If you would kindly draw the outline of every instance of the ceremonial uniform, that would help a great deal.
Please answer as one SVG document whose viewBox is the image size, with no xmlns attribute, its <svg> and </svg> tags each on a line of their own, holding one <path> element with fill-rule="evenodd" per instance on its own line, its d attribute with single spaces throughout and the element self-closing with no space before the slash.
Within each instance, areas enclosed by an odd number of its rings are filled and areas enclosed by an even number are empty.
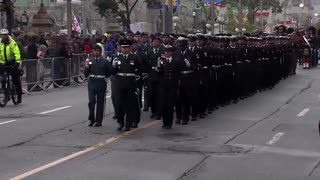
<svg viewBox="0 0 320 180">
<path fill-rule="evenodd" d="M 118 118 L 119 127 L 118 130 L 122 130 L 125 126 L 125 131 L 129 131 L 132 126 L 136 127 L 138 123 L 136 117 L 138 116 L 136 113 L 136 109 L 138 105 L 138 101 L 136 92 L 137 90 L 137 85 L 135 76 L 141 72 L 142 65 L 137 55 L 130 53 L 130 49 L 127 54 L 122 50 L 122 55 L 117 58 L 113 60 L 112 67 L 112 72 L 115 76 L 115 80 L 117 85 L 119 105 Z M 132 41 L 124 39 L 120 41 L 121 47 L 130 48 Z"/>
<path fill-rule="evenodd" d="M 100 49 L 100 56 L 97 56 L 91 59 L 86 62 L 87 64 L 85 70 L 85 76 L 89 78 L 88 81 L 88 86 L 89 104 L 88 102 L 89 110 L 89 120 L 90 122 L 89 126 L 93 126 L 95 124 L 96 128 L 102 125 L 104 109 L 104 104 L 106 93 L 107 83 L 105 79 L 105 78 L 109 77 L 111 72 L 111 68 L 109 63 L 106 59 L 101 56 L 101 48 L 100 46 L 96 46 L 94 51 L 99 51 Z M 95 107 L 96 109 L 96 117 L 95 114 Z"/>
<path fill-rule="evenodd" d="M 154 47 L 148 51 L 147 56 L 148 61 L 149 59 L 149 64 L 151 65 L 151 69 L 149 69 L 147 87 L 145 99 L 146 103 L 146 108 L 151 105 L 151 114 L 152 112 L 151 118 L 161 119 L 161 116 L 159 104 L 159 97 L 160 99 L 159 92 L 159 77 L 160 79 L 158 72 L 156 71 L 157 67 L 157 63 L 159 58 L 164 52 L 164 51 L 163 47 L 156 48 Z"/>
<path fill-rule="evenodd" d="M 163 128 L 170 129 L 172 128 L 173 120 L 173 115 L 174 107 L 176 100 L 177 92 L 178 80 L 181 70 L 185 67 L 185 63 L 181 57 L 172 56 L 170 57 L 162 57 L 158 59 L 158 66 L 157 70 L 160 76 L 159 78 L 160 100 L 159 102 L 160 104 L 163 121 Z M 168 47 L 167 46 L 166 51 L 173 51 L 173 47 Z"/>
</svg>

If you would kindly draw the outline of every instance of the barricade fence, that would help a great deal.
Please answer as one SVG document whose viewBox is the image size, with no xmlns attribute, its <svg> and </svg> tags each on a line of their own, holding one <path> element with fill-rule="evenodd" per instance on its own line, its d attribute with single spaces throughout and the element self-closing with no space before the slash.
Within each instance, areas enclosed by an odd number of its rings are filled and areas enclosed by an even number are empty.
<svg viewBox="0 0 320 180">
<path fill-rule="evenodd" d="M 74 54 L 71 58 L 59 57 L 48 58 L 40 59 L 28 59 L 22 60 L 21 67 L 25 74 L 21 77 L 23 89 L 24 92 L 28 94 L 33 91 L 46 91 L 51 88 L 61 88 L 65 86 L 71 86 L 69 85 L 79 86 L 85 81 L 84 70 L 85 62 L 88 55 L 84 53 L 82 54 Z"/>
</svg>

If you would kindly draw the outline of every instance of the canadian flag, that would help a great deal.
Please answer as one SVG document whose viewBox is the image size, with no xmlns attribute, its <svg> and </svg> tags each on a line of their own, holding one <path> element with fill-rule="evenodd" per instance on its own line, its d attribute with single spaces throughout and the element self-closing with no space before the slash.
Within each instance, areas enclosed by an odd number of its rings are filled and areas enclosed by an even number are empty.
<svg viewBox="0 0 320 180">
<path fill-rule="evenodd" d="M 79 23 L 75 15 L 72 13 L 73 17 L 72 28 L 72 30 L 77 32 L 80 33 L 81 33 L 81 28 Z"/>
</svg>

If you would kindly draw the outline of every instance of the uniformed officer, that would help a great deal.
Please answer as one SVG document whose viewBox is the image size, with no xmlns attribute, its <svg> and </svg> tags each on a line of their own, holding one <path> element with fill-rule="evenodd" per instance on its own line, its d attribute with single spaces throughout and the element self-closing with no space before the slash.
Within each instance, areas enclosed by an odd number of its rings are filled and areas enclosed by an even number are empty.
<svg viewBox="0 0 320 180">
<path fill-rule="evenodd" d="M 182 69 L 180 79 L 179 77 L 178 93 L 176 107 L 176 119 L 177 117 L 176 123 L 179 124 L 182 122 L 183 126 L 184 125 L 188 124 L 190 118 L 191 112 L 191 104 L 193 108 L 194 107 L 196 106 L 195 102 L 196 102 L 197 86 L 195 74 L 194 74 L 197 69 L 197 66 L 195 54 L 188 48 L 188 39 L 182 36 L 178 38 L 178 49 L 175 53 L 176 56 L 180 56 L 181 58 L 182 59 L 186 61 L 186 66 Z"/>
<path fill-rule="evenodd" d="M 140 121 L 140 113 L 142 105 L 142 98 L 143 86 L 146 85 L 144 79 L 143 74 L 145 74 L 150 71 L 151 67 L 151 66 L 147 58 L 146 54 L 138 50 L 139 46 L 138 42 L 135 40 L 133 40 L 132 43 L 131 49 L 131 53 L 137 55 L 142 65 L 141 71 L 137 74 L 138 78 L 137 80 L 137 84 L 138 92 L 137 90 L 138 95 L 139 105 L 137 108 L 137 118 L 136 122 L 139 123 Z"/>
<path fill-rule="evenodd" d="M 110 79 L 111 83 L 111 98 L 114 109 L 114 114 L 113 119 L 118 119 L 117 113 L 118 115 L 119 107 L 118 92 L 116 83 L 117 83 L 115 75 L 111 75 Z M 108 56 L 111 65 L 113 61 L 113 60 L 117 58 L 122 55 L 121 48 L 121 47 L 118 41 L 117 43 L 117 52 L 109 57 Z"/>
<path fill-rule="evenodd" d="M 101 46 L 97 45 L 94 48 L 94 57 L 86 62 L 85 75 L 87 77 L 89 77 L 88 82 L 88 86 L 89 104 L 88 102 L 89 110 L 89 121 L 90 121 L 89 125 L 90 127 L 94 125 L 98 127 L 102 126 L 103 115 L 104 111 L 104 100 L 105 100 L 107 84 L 105 78 L 109 77 L 111 72 L 111 68 L 110 65 L 107 60 L 102 57 L 102 50 Z M 96 108 L 96 117 L 95 114 L 95 106 Z"/>
<path fill-rule="evenodd" d="M 159 103 L 160 103 L 163 121 L 163 125 L 162 127 L 166 129 L 170 129 L 172 128 L 173 120 L 174 106 L 176 101 L 178 81 L 179 76 L 181 71 L 185 67 L 186 63 L 185 62 L 181 57 L 182 56 L 173 56 L 174 48 L 171 46 L 166 46 L 164 55 L 158 59 L 157 68 L 157 72 L 159 73 L 160 77 L 160 82 L 159 86 L 160 90 L 160 99 Z"/>
<path fill-rule="evenodd" d="M 126 39 L 122 39 L 119 43 L 121 47 L 122 55 L 112 61 L 112 74 L 116 75 L 117 87 L 119 104 L 118 121 L 119 125 L 118 130 L 121 131 L 125 126 L 125 131 L 130 131 L 131 127 L 135 128 L 138 126 L 136 110 L 138 105 L 137 96 L 137 91 L 136 74 L 139 74 L 141 71 L 141 63 L 137 55 L 130 53 L 131 49 L 132 41 Z"/>
<path fill-rule="evenodd" d="M 151 118 L 160 119 L 161 119 L 161 114 L 159 104 L 159 75 L 157 71 L 157 63 L 158 59 L 164 52 L 163 46 L 161 46 L 161 41 L 159 37 L 154 37 L 152 40 L 152 47 L 147 53 L 147 59 L 149 60 L 149 64 L 151 64 L 151 68 L 148 74 L 147 88 L 146 91 L 145 96 L 146 106 L 144 107 L 144 111 L 147 111 L 149 106 L 151 106 Z"/>
</svg>

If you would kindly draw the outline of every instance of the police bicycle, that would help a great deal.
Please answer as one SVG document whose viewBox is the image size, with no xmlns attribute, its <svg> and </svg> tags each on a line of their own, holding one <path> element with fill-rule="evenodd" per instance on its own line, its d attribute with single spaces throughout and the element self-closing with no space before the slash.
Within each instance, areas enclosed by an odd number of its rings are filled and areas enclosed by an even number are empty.
<svg viewBox="0 0 320 180">
<path fill-rule="evenodd" d="M 14 105 L 16 105 L 18 104 L 17 99 L 18 101 L 18 97 L 17 88 L 13 82 L 11 73 L 14 72 L 14 66 L 0 66 L 0 72 L 4 72 L 3 73 L 0 78 L 0 85 L 1 83 L 0 90 L 0 107 L 5 107 L 10 100 L 11 99 Z"/>
</svg>

